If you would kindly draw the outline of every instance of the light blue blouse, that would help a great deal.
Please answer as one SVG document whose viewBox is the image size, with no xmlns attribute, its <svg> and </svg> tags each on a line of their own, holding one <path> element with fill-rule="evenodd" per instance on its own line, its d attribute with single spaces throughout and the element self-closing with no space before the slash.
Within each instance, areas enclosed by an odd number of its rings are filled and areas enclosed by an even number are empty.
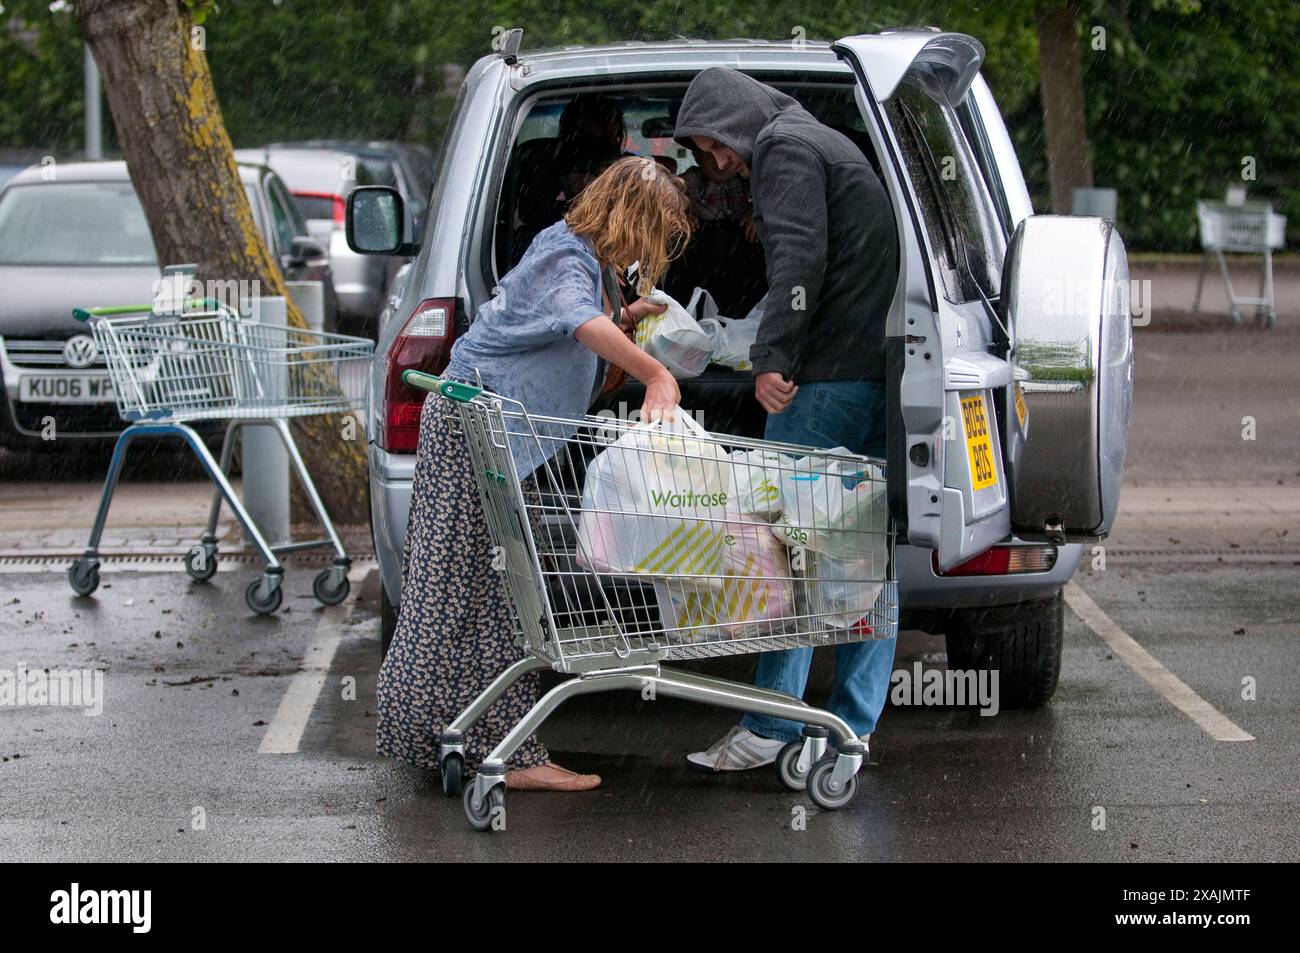
<svg viewBox="0 0 1300 953">
<path fill-rule="evenodd" d="M 502 278 L 493 298 L 481 305 L 467 333 L 455 341 L 445 375 L 473 382 L 476 370 L 485 389 L 521 403 L 530 415 L 581 418 L 589 408 L 598 369 L 598 357 L 573 336 L 577 328 L 603 313 L 600 264 L 589 241 L 575 234 L 562 219 L 537 235 L 520 261 Z M 521 434 L 512 437 L 509 444 L 521 480 L 532 472 L 560 448 L 553 440 L 536 441 Z M 565 428 L 563 434 L 550 427 L 549 437 L 569 436 L 573 428 Z"/>
</svg>

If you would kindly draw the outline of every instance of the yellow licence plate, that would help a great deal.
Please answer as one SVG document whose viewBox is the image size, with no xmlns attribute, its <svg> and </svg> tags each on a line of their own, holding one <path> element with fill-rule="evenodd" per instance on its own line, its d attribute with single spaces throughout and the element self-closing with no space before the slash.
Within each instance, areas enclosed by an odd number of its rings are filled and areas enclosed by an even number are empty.
<svg viewBox="0 0 1300 953">
<path fill-rule="evenodd" d="M 985 400 L 981 393 L 973 396 L 961 398 L 962 415 L 970 464 L 973 491 L 978 491 L 997 484 L 997 474 L 991 441 Z"/>
<path fill-rule="evenodd" d="M 1027 419 L 1028 412 L 1022 389 L 1018 382 L 1014 384 L 1014 397 L 1015 407 L 1020 426 L 1023 430 Z"/>
</svg>

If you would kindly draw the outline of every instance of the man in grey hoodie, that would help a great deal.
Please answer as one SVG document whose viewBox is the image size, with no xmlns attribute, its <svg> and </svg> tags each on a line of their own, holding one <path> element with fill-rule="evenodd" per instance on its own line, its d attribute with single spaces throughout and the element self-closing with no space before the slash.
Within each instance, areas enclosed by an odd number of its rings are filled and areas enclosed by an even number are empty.
<svg viewBox="0 0 1300 953">
<path fill-rule="evenodd" d="M 734 168 L 750 179 L 754 221 L 764 253 L 769 291 L 756 342 L 751 349 L 756 398 L 768 413 L 766 439 L 885 455 L 884 340 L 885 321 L 897 280 L 897 238 L 891 204 L 869 161 L 849 138 L 819 122 L 794 99 L 733 69 L 711 68 L 696 75 L 682 101 L 674 134 L 679 143 L 711 153 L 721 169 Z M 845 644 L 837 649 L 835 683 L 828 707 L 866 740 L 882 711 L 892 673 L 895 639 Z M 687 756 L 692 765 L 709 771 L 744 770 L 772 763 L 784 744 L 799 738 L 802 725 L 788 720 L 747 714 L 740 724 L 708 750 Z M 813 650 L 806 648 L 761 654 L 756 684 L 803 697 Z"/>
</svg>

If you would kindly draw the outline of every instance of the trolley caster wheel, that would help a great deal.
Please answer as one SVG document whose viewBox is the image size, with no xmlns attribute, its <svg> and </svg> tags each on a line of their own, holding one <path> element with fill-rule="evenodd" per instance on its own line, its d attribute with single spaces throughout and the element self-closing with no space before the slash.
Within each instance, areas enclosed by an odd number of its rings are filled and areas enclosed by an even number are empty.
<svg viewBox="0 0 1300 953">
<path fill-rule="evenodd" d="M 856 775 L 849 778 L 846 782 L 836 785 L 831 781 L 838 755 L 832 755 L 822 759 L 809 771 L 807 779 L 807 791 L 810 797 L 817 806 L 825 810 L 836 810 L 848 804 L 856 794 L 857 786 L 857 779 Z"/>
<path fill-rule="evenodd" d="M 217 571 L 217 548 L 200 544 L 188 551 L 185 557 L 185 569 L 188 575 L 196 582 L 205 582 L 211 579 Z"/>
<path fill-rule="evenodd" d="M 273 613 L 280 607 L 283 596 L 283 592 L 278 580 L 266 575 L 250 583 L 245 592 L 246 603 L 253 612 L 262 615 L 267 615 Z"/>
<path fill-rule="evenodd" d="M 99 562 L 83 559 L 78 559 L 68 568 L 68 578 L 70 586 L 78 596 L 87 596 L 94 592 L 99 586 Z"/>
<path fill-rule="evenodd" d="M 460 754 L 452 753 L 443 760 L 440 767 L 443 793 L 448 797 L 454 797 L 462 793 L 464 785 L 464 760 Z"/>
<path fill-rule="evenodd" d="M 492 829 L 494 818 L 504 809 L 505 797 L 504 784 L 497 784 L 490 789 L 487 796 L 480 800 L 476 798 L 477 784 L 469 784 L 464 788 L 463 801 L 465 813 L 470 826 L 477 831 L 488 831 Z"/>
<path fill-rule="evenodd" d="M 801 738 L 785 745 L 779 753 L 774 764 L 777 775 L 783 785 L 793 791 L 801 792 L 807 789 L 809 770 L 800 771 L 798 764 L 799 758 L 803 751 L 806 739 Z"/>
<path fill-rule="evenodd" d="M 313 580 L 313 594 L 320 603 L 327 606 L 336 606 L 343 602 L 348 596 L 350 589 L 350 583 L 345 570 L 337 567 L 323 570 Z"/>
</svg>

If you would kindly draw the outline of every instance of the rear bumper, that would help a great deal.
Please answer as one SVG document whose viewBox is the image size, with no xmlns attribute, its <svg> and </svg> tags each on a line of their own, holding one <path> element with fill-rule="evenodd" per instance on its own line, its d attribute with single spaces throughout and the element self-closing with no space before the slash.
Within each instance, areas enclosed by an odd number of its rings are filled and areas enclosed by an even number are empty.
<svg viewBox="0 0 1300 953">
<path fill-rule="evenodd" d="M 923 628 L 927 613 L 946 614 L 948 610 L 1012 604 L 1051 596 L 1068 582 L 1080 562 L 1083 546 L 1075 544 L 1061 547 L 1054 567 L 1049 572 L 998 576 L 937 576 L 932 569 L 930 550 L 901 544 L 896 551 L 901 611 Z M 376 555 L 383 583 L 392 605 L 400 603 L 403 547 L 409 516 L 415 460 L 412 454 L 390 454 L 372 444 L 370 450 L 372 524 Z"/>
<path fill-rule="evenodd" d="M 1046 572 L 1003 575 L 939 576 L 935 574 L 931 559 L 931 550 L 907 545 L 897 545 L 896 554 L 901 611 L 984 607 L 1012 604 L 1051 596 L 1068 582 L 1080 562 L 1083 549 L 1081 543 L 1061 546 L 1053 569 Z"/>
</svg>

